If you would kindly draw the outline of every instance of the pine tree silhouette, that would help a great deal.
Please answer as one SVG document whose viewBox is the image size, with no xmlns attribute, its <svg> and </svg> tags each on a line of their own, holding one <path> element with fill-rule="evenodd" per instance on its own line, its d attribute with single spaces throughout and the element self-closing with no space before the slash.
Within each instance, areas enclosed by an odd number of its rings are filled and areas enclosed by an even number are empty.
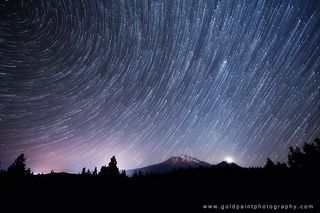
<svg viewBox="0 0 320 213">
<path fill-rule="evenodd" d="M 97 175 L 98 174 L 97 169 L 97 167 L 95 167 L 93 171 L 92 175 Z"/>
<path fill-rule="evenodd" d="M 121 176 L 126 177 L 127 175 L 126 174 L 126 170 L 122 170 L 121 175 Z"/>
<path fill-rule="evenodd" d="M 23 153 L 16 158 L 16 159 L 8 168 L 7 173 L 8 171 L 8 174 L 20 176 L 24 175 L 28 175 L 31 174 L 30 168 L 26 169 L 26 165 L 25 163 L 26 159 Z"/>
<path fill-rule="evenodd" d="M 283 169 L 287 169 L 288 167 L 286 163 L 282 163 L 278 162 L 276 165 L 277 168 Z"/>
<path fill-rule="evenodd" d="M 81 175 L 85 175 L 86 173 L 86 168 L 84 166 L 81 173 Z"/>
<path fill-rule="evenodd" d="M 87 168 L 86 175 L 91 175 L 91 171 L 88 169 Z"/>
<path fill-rule="evenodd" d="M 312 144 L 305 143 L 302 149 L 298 147 L 294 148 L 290 146 L 290 151 L 288 155 L 288 163 L 290 167 L 295 168 L 320 168 L 320 139 L 316 138 Z"/>
<path fill-rule="evenodd" d="M 117 162 L 115 156 L 113 156 L 110 160 L 109 164 L 107 165 L 109 166 L 102 166 L 100 171 L 100 175 L 114 177 L 119 176 L 120 174 L 119 170 L 117 166 Z"/>
<path fill-rule="evenodd" d="M 267 158 L 267 161 L 265 166 L 263 167 L 266 169 L 272 169 L 276 168 L 276 166 L 274 162 L 269 158 Z"/>
</svg>

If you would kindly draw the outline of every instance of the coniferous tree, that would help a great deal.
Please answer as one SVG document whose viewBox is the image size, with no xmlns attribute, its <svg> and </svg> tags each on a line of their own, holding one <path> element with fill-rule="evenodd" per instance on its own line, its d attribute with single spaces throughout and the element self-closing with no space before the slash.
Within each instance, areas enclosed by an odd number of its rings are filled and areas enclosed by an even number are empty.
<svg viewBox="0 0 320 213">
<path fill-rule="evenodd" d="M 266 164 L 264 168 L 267 169 L 272 169 L 276 168 L 276 166 L 274 162 L 269 158 L 267 158 L 267 160 Z"/>
<path fill-rule="evenodd" d="M 276 168 L 283 169 L 287 169 L 288 167 L 286 163 L 282 163 L 278 162 L 276 165 Z"/>
<path fill-rule="evenodd" d="M 292 147 L 290 147 L 289 149 L 288 160 L 288 165 L 289 163 L 290 167 L 295 168 L 302 168 L 303 166 L 303 164 L 302 164 L 304 160 L 303 161 L 304 156 L 299 147 L 296 147 L 295 149 Z"/>
<path fill-rule="evenodd" d="M 88 169 L 87 168 L 86 175 L 91 175 L 91 171 Z"/>
<path fill-rule="evenodd" d="M 126 170 L 122 170 L 121 175 L 121 176 L 126 177 L 127 175 L 126 174 Z"/>
<path fill-rule="evenodd" d="M 98 174 L 97 169 L 97 167 L 95 167 L 92 174 L 95 175 L 97 175 Z"/>
<path fill-rule="evenodd" d="M 109 164 L 108 165 L 110 171 L 110 175 L 115 176 L 119 175 L 120 174 L 119 170 L 117 166 L 117 162 L 115 157 L 114 155 L 111 159 Z"/>
<path fill-rule="evenodd" d="M 113 156 L 110 160 L 110 161 L 108 165 L 109 166 L 102 166 L 100 171 L 100 175 L 108 176 L 113 177 L 119 176 L 120 174 L 119 170 L 117 166 L 117 162 L 115 156 Z"/>
<path fill-rule="evenodd" d="M 25 163 L 26 159 L 23 153 L 16 158 L 16 159 L 8 168 L 7 173 L 8 171 L 8 174 L 16 175 L 18 176 L 27 175 L 31 174 L 30 168 L 26 169 L 26 165 Z"/>
<path fill-rule="evenodd" d="M 81 173 L 81 175 L 85 175 L 86 173 L 86 168 L 84 166 Z"/>
<path fill-rule="evenodd" d="M 302 149 L 298 147 L 294 148 L 290 146 L 290 151 L 288 155 L 288 163 L 290 167 L 295 168 L 320 168 L 320 139 L 316 138 L 312 144 L 305 143 Z"/>
</svg>

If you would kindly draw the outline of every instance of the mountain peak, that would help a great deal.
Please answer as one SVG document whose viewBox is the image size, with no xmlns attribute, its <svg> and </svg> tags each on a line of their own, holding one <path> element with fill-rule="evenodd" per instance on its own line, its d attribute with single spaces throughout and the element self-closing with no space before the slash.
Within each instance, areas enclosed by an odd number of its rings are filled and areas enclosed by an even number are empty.
<svg viewBox="0 0 320 213">
<path fill-rule="evenodd" d="M 200 163 L 201 161 L 197 159 L 187 155 L 183 154 L 182 154 L 178 156 L 174 156 L 168 159 L 167 162 L 171 162 L 175 164 L 176 163 Z"/>
<path fill-rule="evenodd" d="M 210 164 L 199 160 L 190 156 L 183 154 L 182 155 L 176 156 L 174 156 L 163 162 L 165 164 L 173 168 L 194 168 L 202 166 L 203 167 L 207 167 L 211 166 Z"/>
<path fill-rule="evenodd" d="M 216 165 L 212 165 L 208 163 L 184 154 L 180 154 L 182 155 L 176 156 L 170 157 L 170 158 L 160 163 L 141 168 L 135 169 L 130 171 L 129 170 L 127 174 L 133 174 L 134 172 L 151 173 L 166 173 L 171 171 L 174 169 L 178 169 L 197 168 L 201 167 L 212 168 L 241 168 L 240 166 L 234 163 L 227 163 L 226 161 L 222 161 L 222 162 Z"/>
<path fill-rule="evenodd" d="M 220 164 L 212 165 L 212 168 L 241 168 L 241 166 L 237 165 L 238 164 L 231 162 L 233 163 L 229 163 L 226 161 L 221 161 L 223 162 L 218 163 Z"/>
</svg>

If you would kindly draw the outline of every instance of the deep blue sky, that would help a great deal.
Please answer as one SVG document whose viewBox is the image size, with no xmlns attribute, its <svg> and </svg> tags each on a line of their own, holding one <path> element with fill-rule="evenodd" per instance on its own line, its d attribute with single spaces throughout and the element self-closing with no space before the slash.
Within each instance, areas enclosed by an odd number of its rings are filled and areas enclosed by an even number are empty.
<svg viewBox="0 0 320 213">
<path fill-rule="evenodd" d="M 85 166 L 91 168 L 108 163 L 111 156 L 116 155 L 120 168 L 133 168 L 159 162 L 173 155 L 186 154 L 211 163 L 217 163 L 230 156 L 239 164 L 245 166 L 262 166 L 268 156 L 277 161 L 285 161 L 290 146 L 296 146 L 314 139 L 320 132 L 320 1 L 312 1 L 226 1 L 201 0 L 169 1 L 122 1 L 88 0 L 20 1 L 0 1 L 0 159 L 4 169 L 23 151 L 28 159 L 28 164 L 34 172 L 55 170 L 62 171 L 78 171 Z"/>
</svg>

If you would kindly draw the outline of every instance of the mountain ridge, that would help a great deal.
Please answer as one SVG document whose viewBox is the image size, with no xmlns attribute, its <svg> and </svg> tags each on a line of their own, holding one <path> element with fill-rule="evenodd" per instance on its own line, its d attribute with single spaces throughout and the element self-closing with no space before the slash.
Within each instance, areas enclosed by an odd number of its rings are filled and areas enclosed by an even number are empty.
<svg viewBox="0 0 320 213">
<path fill-rule="evenodd" d="M 242 168 L 242 167 L 234 163 L 228 163 L 225 161 L 223 161 L 217 164 L 211 164 L 188 155 L 183 154 L 178 156 L 173 156 L 162 162 L 155 164 L 139 168 L 128 170 L 127 171 L 127 175 L 132 175 L 136 173 L 141 173 L 145 174 L 152 173 L 157 173 L 161 174 L 170 172 L 176 169 L 198 168 L 202 167 L 207 168 Z"/>
</svg>

